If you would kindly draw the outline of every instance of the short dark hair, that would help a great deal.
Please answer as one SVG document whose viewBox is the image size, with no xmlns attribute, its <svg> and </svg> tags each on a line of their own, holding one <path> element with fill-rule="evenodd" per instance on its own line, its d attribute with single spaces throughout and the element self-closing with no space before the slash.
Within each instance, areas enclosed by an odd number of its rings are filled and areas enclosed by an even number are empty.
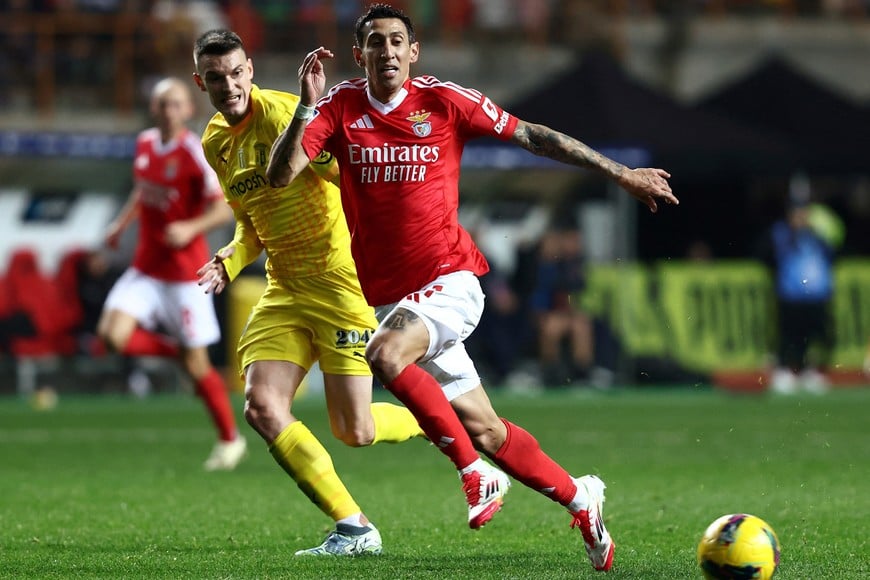
<svg viewBox="0 0 870 580">
<path fill-rule="evenodd" d="M 388 4 L 377 3 L 369 6 L 368 11 L 358 18 L 355 25 L 355 37 L 356 45 L 361 47 L 364 41 L 362 28 L 371 21 L 377 19 L 388 19 L 395 18 L 401 20 L 406 27 L 409 38 L 409 43 L 416 43 L 416 38 L 413 25 L 410 18 L 402 11 Z"/>
<path fill-rule="evenodd" d="M 193 53 L 194 61 L 196 64 L 200 57 L 204 55 L 222 56 L 238 49 L 244 50 L 244 45 L 241 39 L 236 33 L 226 29 L 213 29 L 204 33 L 195 41 Z"/>
</svg>

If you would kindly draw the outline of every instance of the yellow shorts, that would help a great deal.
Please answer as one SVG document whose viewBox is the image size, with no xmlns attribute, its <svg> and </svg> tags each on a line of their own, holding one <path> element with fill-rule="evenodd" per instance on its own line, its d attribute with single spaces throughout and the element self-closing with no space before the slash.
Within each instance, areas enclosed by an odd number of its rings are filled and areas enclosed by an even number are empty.
<svg viewBox="0 0 870 580">
<path fill-rule="evenodd" d="M 266 289 L 253 309 L 238 344 L 238 361 L 241 374 L 253 362 L 263 360 L 288 361 L 309 370 L 316 360 L 324 373 L 341 375 L 370 376 L 371 372 L 364 357 L 365 348 L 377 325 L 373 308 L 366 303 L 358 282 L 355 267 L 351 264 L 321 275 L 291 280 L 285 284 L 269 279 Z"/>
</svg>

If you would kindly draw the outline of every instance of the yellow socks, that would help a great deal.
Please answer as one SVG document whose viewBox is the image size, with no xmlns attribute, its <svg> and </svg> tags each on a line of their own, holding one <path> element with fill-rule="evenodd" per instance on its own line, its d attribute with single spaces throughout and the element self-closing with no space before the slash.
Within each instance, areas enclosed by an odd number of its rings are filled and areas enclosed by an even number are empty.
<svg viewBox="0 0 870 580">
<path fill-rule="evenodd" d="M 414 437 L 424 437 L 425 435 L 412 414 L 407 408 L 389 403 L 376 403 L 371 403 L 371 413 L 373 417 L 375 434 L 372 444 L 381 442 L 396 443 L 406 441 Z"/>
<path fill-rule="evenodd" d="M 336 473 L 330 455 L 318 440 L 302 422 L 296 421 L 286 427 L 268 448 L 275 459 L 297 484 L 304 494 L 322 511 L 336 521 L 360 512 L 360 508 L 353 499 Z"/>
<path fill-rule="evenodd" d="M 353 499 L 336 473 L 331 457 L 319 441 L 301 421 L 296 421 L 286 427 L 269 447 L 269 451 L 278 463 L 297 484 L 304 494 L 321 510 L 336 521 L 361 512 L 360 508 Z M 404 407 L 388 403 L 372 403 L 371 408 L 375 431 L 373 443 L 384 442 L 396 443 L 406 441 L 412 438 L 425 436 L 411 413 Z"/>
</svg>

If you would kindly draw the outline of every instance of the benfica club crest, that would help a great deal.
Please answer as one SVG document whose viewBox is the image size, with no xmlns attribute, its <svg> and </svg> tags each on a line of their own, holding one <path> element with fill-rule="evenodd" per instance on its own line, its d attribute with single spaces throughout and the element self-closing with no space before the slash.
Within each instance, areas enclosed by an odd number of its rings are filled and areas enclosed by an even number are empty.
<svg viewBox="0 0 870 580">
<path fill-rule="evenodd" d="M 178 160 L 173 158 L 167 160 L 164 169 L 164 178 L 168 180 L 173 180 L 177 177 L 179 169 Z"/>
<path fill-rule="evenodd" d="M 412 122 L 412 131 L 419 137 L 427 137 L 432 131 L 431 123 L 427 120 L 431 113 L 424 111 L 414 112 L 414 113 L 405 119 Z"/>
</svg>

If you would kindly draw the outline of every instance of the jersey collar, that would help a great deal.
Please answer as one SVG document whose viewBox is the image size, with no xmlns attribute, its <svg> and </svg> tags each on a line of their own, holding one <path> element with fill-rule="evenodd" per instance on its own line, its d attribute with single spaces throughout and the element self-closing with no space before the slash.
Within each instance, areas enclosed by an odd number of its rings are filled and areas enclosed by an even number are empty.
<svg viewBox="0 0 870 580">
<path fill-rule="evenodd" d="M 408 91 L 407 87 L 410 83 L 410 78 L 393 99 L 386 103 L 382 103 L 373 97 L 367 85 L 366 90 L 366 94 L 370 105 L 383 115 L 387 115 L 392 111 L 399 107 L 408 95 Z"/>
<path fill-rule="evenodd" d="M 186 136 L 189 131 L 185 128 L 181 130 L 178 134 L 169 141 L 165 143 L 163 142 L 159 129 L 155 127 L 156 137 L 154 141 L 154 151 L 160 155 L 164 155 L 176 149 Z"/>
</svg>

